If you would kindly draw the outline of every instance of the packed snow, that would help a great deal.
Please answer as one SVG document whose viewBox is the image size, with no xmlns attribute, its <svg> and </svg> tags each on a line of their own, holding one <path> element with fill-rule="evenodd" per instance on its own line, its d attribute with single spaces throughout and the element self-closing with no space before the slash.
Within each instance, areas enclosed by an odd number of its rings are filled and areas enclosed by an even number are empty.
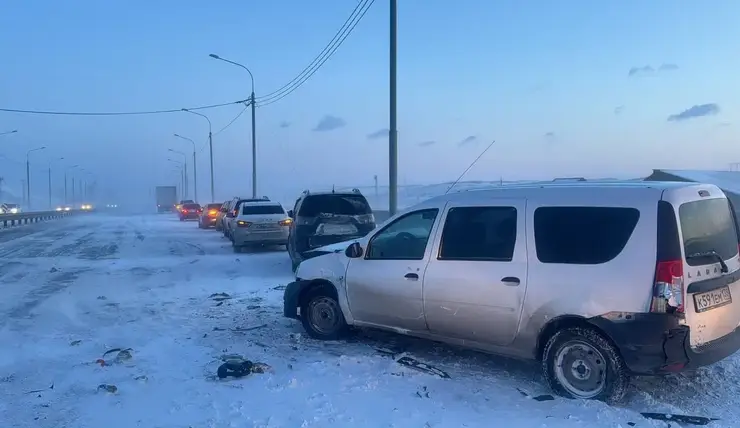
<svg viewBox="0 0 740 428">
<path fill-rule="evenodd" d="M 488 427 L 503 424 L 509 427 L 667 427 L 668 423 L 644 418 L 639 412 L 664 412 L 715 417 L 712 427 L 730 427 L 740 418 L 740 357 L 736 356 L 693 374 L 636 380 L 623 406 L 612 407 L 600 402 L 548 398 L 538 365 L 505 359 L 385 333 L 363 332 L 347 342 L 319 342 L 306 337 L 299 322 L 282 317 L 282 288 L 293 279 L 288 255 L 280 247 L 236 255 L 219 232 L 199 230 L 193 222 L 180 222 L 172 215 L 124 217 L 94 213 L 0 232 L 0 427 L 73 428 L 188 427 L 451 427 Z M 219 381 L 215 372 L 229 353 L 264 365 L 262 372 Z M 397 362 L 404 355 L 446 372 L 449 379 L 415 370 Z"/>
</svg>

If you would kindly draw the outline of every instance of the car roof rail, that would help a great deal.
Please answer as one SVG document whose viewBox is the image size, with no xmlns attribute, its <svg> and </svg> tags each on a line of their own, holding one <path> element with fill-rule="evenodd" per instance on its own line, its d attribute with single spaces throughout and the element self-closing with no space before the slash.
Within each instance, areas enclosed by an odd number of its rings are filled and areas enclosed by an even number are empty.
<svg viewBox="0 0 740 428">
<path fill-rule="evenodd" d="M 302 193 L 302 194 L 307 195 L 311 194 L 309 193 L 311 192 L 307 189 L 305 189 Z"/>
<path fill-rule="evenodd" d="M 354 193 L 359 193 L 357 194 L 361 193 L 359 189 L 357 188 L 353 188 L 352 191 Z"/>
</svg>

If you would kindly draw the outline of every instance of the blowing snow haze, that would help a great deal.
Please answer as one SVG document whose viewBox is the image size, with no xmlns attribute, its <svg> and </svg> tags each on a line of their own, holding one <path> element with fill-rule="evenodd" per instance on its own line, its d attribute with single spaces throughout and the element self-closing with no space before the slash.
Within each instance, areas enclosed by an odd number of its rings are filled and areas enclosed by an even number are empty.
<svg viewBox="0 0 740 428">
<path fill-rule="evenodd" d="M 0 276 L 6 298 L 0 310 L 0 426 L 198 426 L 229 424 L 250 412 L 248 426 L 326 426 L 331 420 L 349 428 L 371 420 L 370 426 L 476 426 L 496 418 L 520 422 L 522 426 L 573 424 L 628 424 L 643 411 L 703 409 L 726 422 L 739 415 L 731 378 L 707 368 L 701 388 L 664 380 L 633 384 L 623 407 L 559 403 L 545 411 L 535 399 L 522 405 L 517 387 L 534 396 L 547 393 L 546 382 L 529 382 L 530 371 L 508 377 L 484 357 L 471 357 L 453 371 L 438 354 L 413 355 L 414 359 L 448 367 L 451 380 L 374 357 L 375 342 L 337 346 L 338 360 L 327 357 L 299 326 L 282 318 L 283 293 L 297 269 L 325 245 L 366 237 L 394 213 L 451 191 L 544 181 L 612 178 L 634 180 L 662 171 L 700 171 L 707 178 L 740 166 L 738 55 L 740 2 L 551 2 L 341 0 L 248 2 L 40 0 L 3 2 L 0 18 Z M 230 352 L 273 366 L 273 374 L 237 380 L 257 401 L 244 411 L 219 383 L 205 383 L 201 366 Z M 432 251 L 415 232 L 442 230 L 446 213 L 421 215 L 400 244 Z M 386 283 L 423 291 L 425 266 L 411 268 L 404 257 L 396 266 L 412 269 L 397 278 L 390 268 Z M 80 367 L 112 347 L 133 348 L 132 363 Z M 486 273 L 496 283 L 506 277 L 509 292 L 526 288 L 526 276 L 497 270 Z M 305 214 L 304 199 L 333 192 L 321 206 Z M 483 390 L 468 381 L 478 371 L 492 377 Z M 118 395 L 92 394 L 100 384 L 117 384 Z M 331 325 L 331 301 L 314 310 Z M 193 395 L 174 393 L 168 387 L 183 380 Z M 354 248 L 352 262 L 365 262 L 369 248 Z M 740 363 L 728 356 L 721 367 L 735 375 Z M 518 229 L 497 228 L 475 234 L 479 239 Z M 469 215 L 463 225 L 500 218 Z M 730 293 L 704 296 L 728 305 Z M 254 243 L 261 249 L 242 252 L 237 242 Z M 655 277 L 654 253 L 644 271 Z M 24 394 L 54 384 L 54 392 Z M 155 406 L 134 418 L 132 408 Z M 102 408 L 122 417 L 103 420 Z M 155 366 L 154 361 L 170 361 L 172 370 Z M 220 305 L 208 295 L 228 293 Z M 426 319 L 418 313 L 393 318 Z"/>
</svg>

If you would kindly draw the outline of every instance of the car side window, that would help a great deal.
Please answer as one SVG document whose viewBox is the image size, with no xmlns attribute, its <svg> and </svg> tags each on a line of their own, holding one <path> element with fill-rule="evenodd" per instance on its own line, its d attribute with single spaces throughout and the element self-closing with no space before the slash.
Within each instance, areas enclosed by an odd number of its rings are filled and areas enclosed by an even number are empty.
<svg viewBox="0 0 740 428">
<path fill-rule="evenodd" d="M 438 214 L 439 209 L 426 209 L 409 213 L 395 220 L 375 235 L 369 243 L 366 259 L 379 260 L 423 260 L 433 225 Z"/>
<path fill-rule="evenodd" d="M 438 260 L 500 261 L 505 262 L 512 261 L 516 242 L 517 230 L 517 211 L 515 207 L 505 206 L 495 207 L 454 207 L 449 209 L 442 234 Z"/>
<path fill-rule="evenodd" d="M 620 254 L 627 244 L 639 220 L 640 213 L 638 209 L 627 207 L 600 207 L 559 206 L 555 207 L 538 207 L 534 213 L 534 223 L 535 248 L 538 259 L 541 263 L 595 265 L 609 262 Z"/>
</svg>

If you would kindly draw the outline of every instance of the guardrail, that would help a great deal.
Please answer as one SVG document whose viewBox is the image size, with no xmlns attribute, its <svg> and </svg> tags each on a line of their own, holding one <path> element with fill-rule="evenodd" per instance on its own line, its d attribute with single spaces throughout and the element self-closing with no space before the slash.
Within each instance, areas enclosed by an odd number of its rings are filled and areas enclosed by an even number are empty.
<svg viewBox="0 0 740 428">
<path fill-rule="evenodd" d="M 0 214 L 0 225 L 4 228 L 25 224 L 36 223 L 42 221 L 70 216 L 77 211 L 41 211 L 39 212 L 24 212 L 16 214 Z"/>
</svg>

